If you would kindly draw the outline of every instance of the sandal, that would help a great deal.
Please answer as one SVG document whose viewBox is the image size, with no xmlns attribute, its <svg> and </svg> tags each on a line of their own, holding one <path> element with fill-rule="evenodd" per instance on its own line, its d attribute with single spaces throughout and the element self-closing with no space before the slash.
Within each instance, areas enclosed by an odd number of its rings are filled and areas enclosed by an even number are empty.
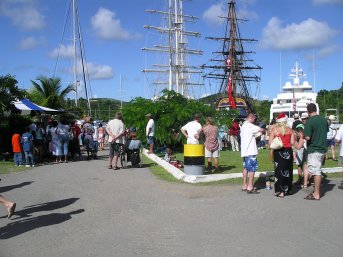
<svg viewBox="0 0 343 257">
<path fill-rule="evenodd" d="M 240 191 L 245 192 L 248 190 L 243 188 L 241 188 L 243 189 Z"/>
<path fill-rule="evenodd" d="M 112 165 L 108 165 L 108 169 L 112 169 Z"/>
<path fill-rule="evenodd" d="M 246 191 L 248 195 L 249 194 L 259 194 L 261 193 L 255 190 L 257 189 L 251 189 L 253 190 L 248 190 Z"/>
<path fill-rule="evenodd" d="M 113 170 L 119 170 L 121 168 L 117 167 L 113 167 Z"/>
<path fill-rule="evenodd" d="M 320 199 L 321 198 L 317 199 L 315 198 L 313 194 L 314 193 L 310 193 L 310 194 L 303 198 L 306 200 L 315 200 L 319 201 Z"/>
</svg>

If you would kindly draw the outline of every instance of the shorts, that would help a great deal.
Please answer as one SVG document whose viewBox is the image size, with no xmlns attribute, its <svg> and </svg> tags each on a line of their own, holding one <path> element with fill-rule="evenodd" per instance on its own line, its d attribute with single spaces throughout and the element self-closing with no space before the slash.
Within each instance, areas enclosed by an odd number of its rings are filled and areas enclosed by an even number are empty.
<svg viewBox="0 0 343 257">
<path fill-rule="evenodd" d="M 300 148 L 302 149 L 297 150 L 299 149 L 296 150 L 296 164 L 299 166 L 303 166 L 305 160 L 303 159 L 305 159 L 304 156 L 304 148 Z"/>
<path fill-rule="evenodd" d="M 243 157 L 243 168 L 247 170 L 249 172 L 256 172 L 258 168 L 258 164 L 257 157 L 256 155 L 253 155 L 249 156 Z"/>
<path fill-rule="evenodd" d="M 308 153 L 307 159 L 308 158 L 307 162 L 308 170 L 311 175 L 321 175 L 321 173 L 323 162 L 325 157 L 325 153 L 320 153 L 317 152 L 313 153 Z"/>
<path fill-rule="evenodd" d="M 154 144 L 154 137 L 152 136 L 148 136 L 147 139 L 147 144 L 150 144 L 148 145 L 153 144 Z"/>
<path fill-rule="evenodd" d="M 335 146 L 335 138 L 331 138 L 333 139 L 327 139 L 327 147 L 334 146 Z"/>
<path fill-rule="evenodd" d="M 112 141 L 109 145 L 109 157 L 112 158 L 115 156 L 119 156 L 120 154 L 120 148 L 121 144 L 117 143 L 112 143 Z"/>
<path fill-rule="evenodd" d="M 205 157 L 208 158 L 218 158 L 219 156 L 219 150 L 212 151 L 208 150 L 205 146 Z"/>
<path fill-rule="evenodd" d="M 343 165 L 343 156 L 340 156 L 339 158 L 339 162 L 342 167 Z"/>
</svg>

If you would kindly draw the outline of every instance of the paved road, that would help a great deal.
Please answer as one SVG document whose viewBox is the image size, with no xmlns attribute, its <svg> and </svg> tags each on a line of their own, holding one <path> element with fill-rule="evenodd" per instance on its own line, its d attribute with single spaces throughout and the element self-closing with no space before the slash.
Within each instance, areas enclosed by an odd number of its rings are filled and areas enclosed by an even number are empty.
<svg viewBox="0 0 343 257">
<path fill-rule="evenodd" d="M 261 190 L 261 195 L 248 195 L 240 191 L 240 186 L 207 186 L 169 183 L 154 177 L 147 168 L 114 171 L 107 169 L 107 162 L 103 159 L 37 167 L 24 172 L 3 176 L 0 186 L 0 193 L 17 202 L 17 212 L 10 221 L 5 218 L 6 213 L 4 208 L 0 208 L 0 257 L 79 256 L 85 257 L 130 256 L 150 257 L 155 256 L 165 257 L 252 256 L 264 257 L 275 256 L 303 256 L 320 257 L 343 256 L 343 191 L 336 188 L 340 179 L 329 181 L 325 186 L 326 192 L 321 201 L 306 201 L 302 199 L 307 192 L 301 191 L 292 196 L 281 199 L 274 197 L 272 191 Z"/>
</svg>

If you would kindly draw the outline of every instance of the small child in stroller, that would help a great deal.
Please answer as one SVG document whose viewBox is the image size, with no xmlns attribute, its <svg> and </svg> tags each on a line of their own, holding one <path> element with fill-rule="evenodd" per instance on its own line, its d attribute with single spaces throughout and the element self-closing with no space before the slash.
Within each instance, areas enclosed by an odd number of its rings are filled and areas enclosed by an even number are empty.
<svg viewBox="0 0 343 257">
<path fill-rule="evenodd" d="M 142 167 L 142 162 L 140 157 L 141 141 L 137 138 L 136 129 L 136 128 L 131 127 L 129 131 L 129 138 L 126 142 L 125 146 L 125 150 L 127 155 L 127 161 L 130 162 L 133 167 L 136 166 Z"/>
</svg>

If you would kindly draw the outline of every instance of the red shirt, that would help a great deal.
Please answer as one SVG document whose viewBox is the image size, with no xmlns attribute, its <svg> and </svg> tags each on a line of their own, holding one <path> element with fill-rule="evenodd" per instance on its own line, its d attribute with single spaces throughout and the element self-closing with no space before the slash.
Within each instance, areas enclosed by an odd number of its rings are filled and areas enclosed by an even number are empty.
<svg viewBox="0 0 343 257">
<path fill-rule="evenodd" d="M 21 138 L 20 134 L 14 134 L 12 137 L 12 143 L 13 151 L 14 153 L 18 153 L 22 152 L 21 147 Z"/>
<path fill-rule="evenodd" d="M 235 120 L 232 124 L 232 126 L 230 128 L 229 134 L 234 136 L 238 136 L 240 132 L 240 128 L 238 122 L 236 121 Z"/>
</svg>

